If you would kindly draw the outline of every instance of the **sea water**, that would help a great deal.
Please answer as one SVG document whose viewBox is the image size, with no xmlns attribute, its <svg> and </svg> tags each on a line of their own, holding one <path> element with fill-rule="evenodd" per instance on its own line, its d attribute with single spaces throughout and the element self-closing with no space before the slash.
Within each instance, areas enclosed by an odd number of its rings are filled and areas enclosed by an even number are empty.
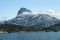
<svg viewBox="0 0 60 40">
<path fill-rule="evenodd" d="M 4 34 L 0 34 L 0 40 L 60 40 L 60 32 L 16 32 L 18 33 L 14 33 Z"/>
</svg>

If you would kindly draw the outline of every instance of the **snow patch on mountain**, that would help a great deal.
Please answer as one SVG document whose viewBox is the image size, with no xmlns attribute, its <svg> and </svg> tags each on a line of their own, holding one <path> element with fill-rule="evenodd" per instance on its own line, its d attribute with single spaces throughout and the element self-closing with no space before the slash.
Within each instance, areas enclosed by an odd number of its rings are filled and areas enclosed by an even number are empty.
<svg viewBox="0 0 60 40">
<path fill-rule="evenodd" d="M 24 12 L 21 14 L 19 15 L 34 15 L 41 14 L 45 14 L 49 15 L 53 17 L 57 17 L 55 18 L 60 19 L 60 12 L 56 12 L 51 10 L 47 11 L 41 11 L 29 12 Z"/>
</svg>

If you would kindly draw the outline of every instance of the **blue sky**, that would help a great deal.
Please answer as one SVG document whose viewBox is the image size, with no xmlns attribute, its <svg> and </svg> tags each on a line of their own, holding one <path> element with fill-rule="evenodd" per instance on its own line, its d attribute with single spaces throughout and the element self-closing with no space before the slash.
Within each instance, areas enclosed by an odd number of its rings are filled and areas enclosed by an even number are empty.
<svg viewBox="0 0 60 40">
<path fill-rule="evenodd" d="M 16 16 L 18 11 L 21 7 L 24 7 L 34 11 L 39 10 L 45 10 L 52 9 L 56 11 L 60 11 L 60 0 L 0 0 L 0 20 L 10 19 Z"/>
</svg>

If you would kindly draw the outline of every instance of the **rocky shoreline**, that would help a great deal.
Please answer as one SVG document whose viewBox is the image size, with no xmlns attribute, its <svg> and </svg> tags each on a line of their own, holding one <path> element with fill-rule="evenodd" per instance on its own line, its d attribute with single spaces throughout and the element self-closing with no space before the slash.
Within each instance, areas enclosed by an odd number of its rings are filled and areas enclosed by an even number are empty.
<svg viewBox="0 0 60 40">
<path fill-rule="evenodd" d="M 0 34 L 7 34 L 9 32 L 4 31 L 0 31 Z"/>
</svg>

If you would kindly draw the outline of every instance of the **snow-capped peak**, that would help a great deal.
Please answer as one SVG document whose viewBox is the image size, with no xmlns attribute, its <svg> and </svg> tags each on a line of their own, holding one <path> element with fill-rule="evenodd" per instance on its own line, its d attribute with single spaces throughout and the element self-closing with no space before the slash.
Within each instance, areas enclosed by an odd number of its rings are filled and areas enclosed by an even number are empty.
<svg viewBox="0 0 60 40">
<path fill-rule="evenodd" d="M 52 17 L 54 13 L 57 14 L 55 12 L 45 11 L 37 11 L 31 12 L 25 8 L 22 8 L 22 9 L 18 11 L 18 15 L 14 18 L 16 19 L 11 19 L 13 20 L 9 21 L 9 23 L 14 24 L 16 24 L 28 27 L 29 26 L 33 26 L 42 28 L 46 27 L 50 27 L 50 26 L 55 24 L 59 22 L 59 20 L 54 17 Z"/>
<path fill-rule="evenodd" d="M 24 8 L 21 8 L 18 12 L 17 16 L 24 15 L 32 15 L 43 14 L 47 14 L 53 17 L 55 17 L 59 19 L 60 19 L 60 12 L 55 11 L 51 9 L 47 10 L 43 10 L 37 11 L 32 11 L 28 9 Z"/>
</svg>

